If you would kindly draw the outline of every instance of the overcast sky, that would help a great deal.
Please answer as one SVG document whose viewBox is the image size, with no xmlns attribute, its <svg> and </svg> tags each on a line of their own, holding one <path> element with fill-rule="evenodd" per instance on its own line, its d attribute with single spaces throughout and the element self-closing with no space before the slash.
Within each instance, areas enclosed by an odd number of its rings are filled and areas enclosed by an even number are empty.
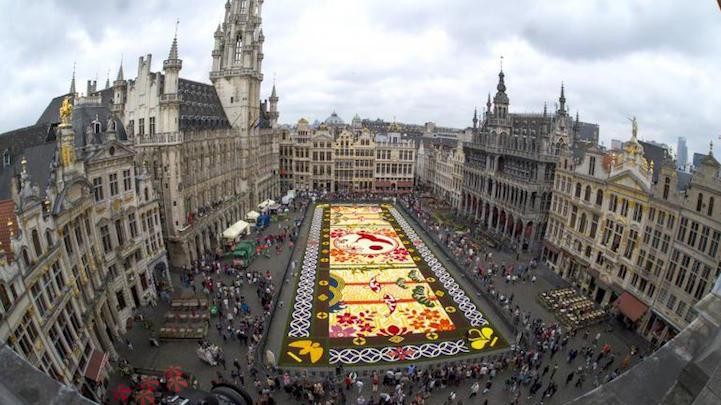
<svg viewBox="0 0 721 405">
<path fill-rule="evenodd" d="M 504 67 L 512 111 L 542 111 L 544 101 L 553 109 L 563 80 L 572 114 L 578 110 L 582 120 L 600 124 L 602 141 L 608 146 L 612 138 L 627 140 L 631 129 L 626 117 L 638 116 L 641 137 L 675 145 L 677 136 L 687 136 L 690 152 L 707 152 L 710 139 L 720 144 L 721 124 L 721 15 L 716 0 L 555 0 L 551 1 L 419 0 L 265 0 L 263 14 L 265 46 L 263 97 L 267 97 L 275 75 L 280 99 L 281 122 L 294 123 L 301 117 L 324 119 L 334 109 L 348 122 L 354 115 L 415 123 L 433 121 L 443 126 L 469 127 L 474 106 L 483 107 L 488 91 L 495 92 L 500 55 L 504 55 Z M 138 56 L 153 53 L 153 69 L 160 70 L 169 50 L 176 18 L 180 18 L 179 45 L 183 66 L 181 77 L 208 82 L 214 29 L 223 16 L 225 0 L 0 0 L 0 47 L 4 56 L 0 69 L 0 132 L 32 124 L 52 97 L 68 91 L 74 60 L 77 64 L 78 91 L 85 91 L 85 80 L 96 78 L 103 87 L 109 69 L 112 82 L 123 54 L 126 78 L 136 77 Z"/>
</svg>

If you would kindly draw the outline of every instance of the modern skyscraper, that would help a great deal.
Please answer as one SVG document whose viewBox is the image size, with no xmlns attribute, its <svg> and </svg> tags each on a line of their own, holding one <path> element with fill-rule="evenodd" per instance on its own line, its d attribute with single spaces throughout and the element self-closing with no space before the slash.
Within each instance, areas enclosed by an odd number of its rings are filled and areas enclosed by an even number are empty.
<svg viewBox="0 0 721 405">
<path fill-rule="evenodd" d="M 677 168 L 680 170 L 685 171 L 687 168 L 688 155 L 688 151 L 685 137 L 679 137 L 677 145 Z"/>
</svg>

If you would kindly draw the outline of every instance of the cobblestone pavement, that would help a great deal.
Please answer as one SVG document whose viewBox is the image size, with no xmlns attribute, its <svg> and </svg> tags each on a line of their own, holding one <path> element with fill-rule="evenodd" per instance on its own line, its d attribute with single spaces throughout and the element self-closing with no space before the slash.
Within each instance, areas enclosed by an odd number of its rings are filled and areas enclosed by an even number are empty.
<svg viewBox="0 0 721 405">
<path fill-rule="evenodd" d="M 224 350 L 228 371 L 221 366 L 213 367 L 201 361 L 195 354 L 197 342 L 163 342 L 159 348 L 152 348 L 149 343 L 150 332 L 138 324 L 126 335 L 135 347 L 131 352 L 125 344 L 120 344 L 119 353 L 135 367 L 162 369 L 175 364 L 198 378 L 201 389 L 210 389 L 210 379 L 217 379 L 216 372 L 221 372 L 230 379 L 230 369 L 235 357 L 244 365 L 247 348 L 235 340 L 224 341 L 214 326 L 216 321 L 211 320 L 208 340 L 221 346 Z M 581 334 L 571 339 L 565 350 L 559 351 L 550 361 L 546 360 L 544 365 L 559 364 L 554 379 L 560 390 L 551 398 L 546 398 L 543 404 L 561 404 L 584 393 L 593 388 L 592 379 L 588 380 L 579 388 L 564 385 L 567 374 L 581 366 L 583 362 L 581 354 L 571 363 L 566 362 L 566 354 L 568 350 L 590 344 L 597 333 L 601 334 L 598 345 L 609 343 L 617 360 L 613 367 L 618 367 L 632 344 L 640 347 L 643 354 L 646 346 L 641 338 L 613 321 L 588 328 L 589 338 L 585 342 Z M 535 283 L 519 281 L 513 284 L 496 280 L 497 289 L 507 295 L 514 294 L 513 304 L 548 322 L 555 321 L 553 316 L 535 300 L 541 291 L 568 285 L 549 270 L 539 266 L 535 271 L 538 279 Z M 291 256 L 291 251 L 285 248 L 280 256 L 273 254 L 269 259 L 262 256 L 255 259 L 251 265 L 251 269 L 272 272 L 278 295 L 284 304 L 278 308 L 274 317 L 268 348 L 279 347 L 282 336 L 287 318 L 288 303 L 295 283 L 289 279 L 279 292 L 279 284 Z M 452 389 L 458 394 L 455 403 L 476 403 L 501 404 L 513 403 L 514 394 L 505 389 L 504 381 L 511 376 L 512 367 L 497 375 L 490 390 L 469 400 L 470 388 L 473 381 L 465 379 L 459 386 L 436 388 L 425 404 L 445 404 Z M 457 277 L 467 290 L 475 290 L 469 277 L 458 276 L 464 271 L 455 266 L 442 247 L 432 241 L 416 222 L 410 221 L 438 257 Z M 261 308 L 254 287 L 246 285 L 242 287 L 253 314 L 260 314 Z M 145 316 L 159 326 L 168 304 L 161 302 L 158 306 L 147 311 Z M 299 264 L 309 223 L 307 219 L 301 229 L 294 258 Z M 532 399 L 527 399 L 528 386 L 521 386 L 522 393 L 518 398 L 518 404 L 539 404 L 540 392 Z M 515 255 L 494 251 L 495 262 L 515 263 Z M 272 394 L 277 403 L 297 403 L 280 389 Z M 360 393 L 364 398 L 379 397 L 371 395 L 370 380 L 359 373 L 365 384 Z M 358 390 L 354 388 L 344 392 L 347 403 L 357 404 Z M 254 395 L 256 394 L 249 372 L 245 370 L 245 388 Z M 173 273 L 176 292 L 192 293 L 191 289 L 181 287 L 177 273 Z M 264 233 L 277 233 L 278 225 L 274 222 Z M 541 392 L 548 385 L 550 378 L 543 376 Z M 381 387 L 381 391 L 392 393 L 393 387 Z M 291 221 L 300 216 L 299 211 L 290 215 Z M 111 381 L 111 389 L 119 379 L 115 376 Z M 526 264 L 529 258 L 525 256 L 518 259 Z M 421 386 L 414 386 L 411 392 L 416 392 Z M 227 280 L 228 276 L 220 275 L 220 280 Z M 486 378 L 479 381 L 484 388 Z M 638 354 L 631 362 L 638 361 Z"/>
</svg>

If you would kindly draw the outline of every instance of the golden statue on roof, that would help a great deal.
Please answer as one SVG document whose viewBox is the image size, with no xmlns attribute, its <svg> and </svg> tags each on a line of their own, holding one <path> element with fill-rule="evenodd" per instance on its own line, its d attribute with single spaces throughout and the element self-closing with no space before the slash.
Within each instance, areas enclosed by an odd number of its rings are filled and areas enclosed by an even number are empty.
<svg viewBox="0 0 721 405">
<path fill-rule="evenodd" d="M 59 110 L 60 119 L 61 123 L 61 126 L 66 127 L 71 126 L 71 122 L 73 107 L 70 101 L 70 97 L 66 96 L 63 101 Z"/>
</svg>

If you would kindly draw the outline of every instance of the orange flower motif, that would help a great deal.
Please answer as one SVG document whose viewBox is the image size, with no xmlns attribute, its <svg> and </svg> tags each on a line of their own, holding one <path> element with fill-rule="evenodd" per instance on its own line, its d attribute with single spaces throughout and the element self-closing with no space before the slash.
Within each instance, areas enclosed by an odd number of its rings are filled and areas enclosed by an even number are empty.
<svg viewBox="0 0 721 405">
<path fill-rule="evenodd" d="M 435 320 L 440 319 L 441 316 L 437 310 L 433 310 L 428 308 L 425 308 L 421 314 L 424 318 L 425 318 L 432 321 Z"/>
<path fill-rule="evenodd" d="M 429 325 L 430 327 L 435 329 L 436 332 L 441 331 L 451 331 L 455 329 L 455 326 L 447 319 L 442 319 L 437 322 L 433 322 Z"/>
<path fill-rule="evenodd" d="M 415 329 L 422 330 L 425 325 L 425 321 L 424 321 L 420 319 L 415 319 L 409 324 Z"/>
</svg>

